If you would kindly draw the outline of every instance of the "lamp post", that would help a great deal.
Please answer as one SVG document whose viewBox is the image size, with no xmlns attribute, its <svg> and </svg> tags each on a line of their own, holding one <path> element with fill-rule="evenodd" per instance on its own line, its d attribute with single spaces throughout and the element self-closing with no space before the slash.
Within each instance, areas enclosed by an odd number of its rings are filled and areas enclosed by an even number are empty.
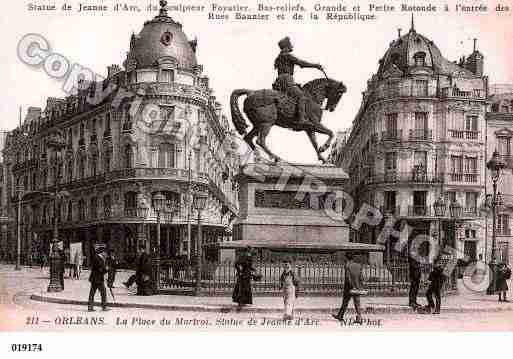
<svg viewBox="0 0 513 359">
<path fill-rule="evenodd" d="M 494 294 L 496 285 L 495 285 L 497 261 L 496 256 L 496 208 L 500 203 L 500 199 L 497 193 L 497 183 L 501 175 L 501 171 L 505 166 L 504 162 L 501 161 L 499 154 L 496 149 L 493 153 L 492 158 L 488 161 L 486 166 L 490 173 L 492 181 L 493 187 L 493 194 L 491 202 L 492 212 L 492 237 L 491 260 L 490 265 L 492 272 L 492 281 L 491 281 L 487 291 L 488 294 Z"/>
<path fill-rule="evenodd" d="M 463 207 L 455 200 L 450 204 L 449 209 L 450 215 L 453 221 L 454 235 L 453 237 L 454 243 L 452 243 L 452 246 L 456 246 L 457 226 L 457 219 L 462 217 Z"/>
<path fill-rule="evenodd" d="M 205 208 L 208 194 L 201 192 L 197 192 L 194 196 L 193 204 L 198 213 L 198 234 L 196 244 L 196 269 L 195 294 L 198 295 L 200 291 L 201 287 L 201 276 L 202 254 L 202 239 L 201 216 L 201 211 Z"/>
<path fill-rule="evenodd" d="M 442 244 L 442 240 L 441 236 L 442 230 L 442 218 L 445 217 L 446 210 L 446 206 L 445 202 L 443 198 L 443 194 L 440 195 L 440 196 L 435 202 L 433 206 L 434 208 L 435 216 L 439 218 L 438 229 L 438 243 L 440 247 Z"/>
<path fill-rule="evenodd" d="M 158 293 L 160 289 L 160 257 L 161 227 L 160 229 L 161 221 L 161 215 L 165 207 L 166 198 L 161 192 L 157 192 L 153 198 L 153 206 L 156 212 L 157 216 L 157 240 L 156 247 L 154 251 L 153 255 L 154 267 L 153 265 L 154 272 L 154 276 L 153 281 L 155 291 Z"/>
<path fill-rule="evenodd" d="M 64 259 L 57 249 L 58 237 L 57 202 L 59 195 L 60 169 L 61 169 L 61 150 L 67 146 L 61 134 L 58 132 L 51 135 L 47 142 L 47 146 L 50 151 L 54 153 L 55 178 L 53 198 L 53 222 L 52 249 L 50 255 L 50 282 L 47 291 L 50 292 L 61 292 L 64 288 L 63 278 L 64 266 Z"/>
<path fill-rule="evenodd" d="M 21 270 L 20 263 L 21 265 L 21 210 L 23 191 L 22 187 L 20 186 L 17 190 L 18 203 L 17 210 L 17 246 L 16 259 L 15 270 Z"/>
</svg>

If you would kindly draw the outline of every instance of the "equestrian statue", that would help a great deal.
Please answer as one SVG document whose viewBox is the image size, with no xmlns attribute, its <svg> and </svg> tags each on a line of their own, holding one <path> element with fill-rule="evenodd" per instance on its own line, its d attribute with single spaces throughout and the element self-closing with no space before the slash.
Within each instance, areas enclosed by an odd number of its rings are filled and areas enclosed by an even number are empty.
<svg viewBox="0 0 513 359">
<path fill-rule="evenodd" d="M 257 136 L 256 143 L 276 162 L 280 160 L 266 145 L 266 139 L 272 126 L 276 125 L 296 131 L 306 131 L 321 163 L 326 163 L 326 159 L 322 155 L 330 146 L 334 136 L 332 131 L 321 124 L 323 104 L 326 99 L 325 110 L 333 112 L 346 90 L 345 85 L 341 82 L 328 78 L 321 65 L 301 60 L 292 54 L 293 46 L 288 36 L 278 42 L 280 53 L 276 59 L 274 65 L 278 75 L 271 89 L 254 90 L 240 89 L 234 90 L 231 95 L 230 102 L 232 121 L 237 131 L 253 151 L 257 150 L 253 140 Z M 294 71 L 296 65 L 302 68 L 316 68 L 323 72 L 325 77 L 313 80 L 302 86 L 294 82 Z M 249 132 L 246 131 L 249 126 L 245 120 L 239 108 L 238 99 L 246 94 L 243 106 L 244 112 L 253 126 Z M 320 148 L 317 142 L 316 133 L 328 135 L 328 140 Z"/>
</svg>

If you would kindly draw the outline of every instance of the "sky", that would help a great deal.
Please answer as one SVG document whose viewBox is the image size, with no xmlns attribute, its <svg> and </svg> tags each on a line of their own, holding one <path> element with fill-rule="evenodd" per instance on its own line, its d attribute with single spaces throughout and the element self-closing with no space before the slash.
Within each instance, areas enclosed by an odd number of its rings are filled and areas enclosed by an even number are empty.
<svg viewBox="0 0 513 359">
<path fill-rule="evenodd" d="M 377 20 L 364 22 L 331 22 L 324 19 L 317 21 L 283 21 L 273 20 L 269 22 L 219 21 L 208 20 L 206 12 L 178 13 L 170 12 L 170 16 L 183 24 L 183 28 L 189 39 L 198 38 L 197 56 L 225 113 L 229 115 L 229 96 L 234 89 L 241 88 L 257 89 L 270 87 L 275 77 L 273 62 L 279 51 L 277 43 L 284 36 L 290 36 L 295 46 L 296 55 L 308 61 L 321 63 L 330 77 L 344 82 L 348 89 L 334 113 L 324 113 L 323 123 L 334 131 L 349 128 L 361 102 L 361 95 L 370 76 L 377 71 L 379 60 L 397 36 L 398 28 L 402 28 L 403 34 L 409 30 L 412 13 L 398 11 L 391 13 L 376 13 Z M 52 50 L 65 56 L 70 61 L 90 68 L 104 76 L 109 64 L 122 64 L 129 46 L 130 35 L 141 30 L 144 22 L 154 17 L 157 13 L 144 10 L 149 3 L 158 6 L 158 1 L 131 0 L 124 3 L 140 6 L 143 10 L 136 13 L 95 13 L 33 12 L 27 10 L 29 1 L 6 2 L 0 15 L 0 29 L 3 35 L 0 56 L 0 78 L 4 79 L 0 91 L 0 129 L 12 129 L 18 124 L 18 109 L 21 105 L 25 111 L 28 106 L 44 107 L 47 97 L 64 97 L 62 82 L 52 79 L 40 68 L 29 67 L 17 58 L 17 45 L 21 38 L 28 33 L 36 33 L 44 36 L 50 43 Z M 494 11 L 497 1 L 482 1 L 492 10 L 486 13 L 454 12 L 432 14 L 416 12 L 415 25 L 417 31 L 435 42 L 445 57 L 452 61 L 472 52 L 473 38 L 478 38 L 478 49 L 485 55 L 485 73 L 490 77 L 490 83 L 513 83 L 513 0 L 503 1 L 512 11 L 501 13 Z M 271 130 L 269 145 L 278 155 L 292 162 L 316 163 L 316 156 L 305 134 L 292 132 L 275 127 Z M 317 69 L 299 69 L 295 81 L 302 83 L 323 76 Z M 322 5 L 345 4 L 352 8 L 353 2 L 323 0 Z M 55 4 L 62 7 L 63 0 L 33 1 L 34 4 Z M 107 4 L 112 6 L 120 1 L 83 1 L 91 5 Z M 209 6 L 213 1 L 192 0 L 183 3 Z M 308 9 L 321 2 L 303 0 L 302 4 Z M 360 1 L 361 13 L 367 13 L 369 1 Z M 453 10 L 456 2 L 430 1 L 437 6 L 447 3 Z M 381 4 L 400 6 L 401 1 L 381 1 Z M 255 5 L 258 1 L 240 0 L 238 4 Z M 234 1 L 218 0 L 216 4 L 229 5 Z M 79 1 L 67 0 L 67 4 L 78 7 Z M 169 0 L 170 5 L 180 3 Z"/>
</svg>

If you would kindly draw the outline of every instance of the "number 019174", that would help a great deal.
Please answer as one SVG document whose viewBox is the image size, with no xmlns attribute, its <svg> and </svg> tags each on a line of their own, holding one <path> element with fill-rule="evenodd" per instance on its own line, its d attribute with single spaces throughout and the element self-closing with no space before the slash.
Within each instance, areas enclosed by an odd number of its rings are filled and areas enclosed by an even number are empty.
<svg viewBox="0 0 513 359">
<path fill-rule="evenodd" d="M 42 344 L 11 344 L 11 351 L 14 352 L 41 352 L 43 349 Z"/>
</svg>

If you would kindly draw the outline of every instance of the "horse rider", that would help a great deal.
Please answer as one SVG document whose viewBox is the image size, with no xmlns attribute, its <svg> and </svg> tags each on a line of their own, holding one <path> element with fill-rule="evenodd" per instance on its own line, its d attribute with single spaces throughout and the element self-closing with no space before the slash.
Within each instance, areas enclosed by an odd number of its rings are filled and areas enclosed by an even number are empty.
<svg viewBox="0 0 513 359">
<path fill-rule="evenodd" d="M 322 71 L 323 67 L 319 64 L 314 64 L 300 59 L 292 54 L 293 46 L 289 37 L 285 37 L 277 43 L 281 51 L 275 60 L 274 66 L 278 73 L 278 76 L 273 85 L 273 89 L 284 93 L 297 100 L 297 105 L 298 113 L 297 124 L 306 124 L 306 104 L 307 98 L 300 86 L 295 83 L 293 75 L 294 75 L 294 66 L 296 65 L 302 68 L 316 68 Z"/>
</svg>

